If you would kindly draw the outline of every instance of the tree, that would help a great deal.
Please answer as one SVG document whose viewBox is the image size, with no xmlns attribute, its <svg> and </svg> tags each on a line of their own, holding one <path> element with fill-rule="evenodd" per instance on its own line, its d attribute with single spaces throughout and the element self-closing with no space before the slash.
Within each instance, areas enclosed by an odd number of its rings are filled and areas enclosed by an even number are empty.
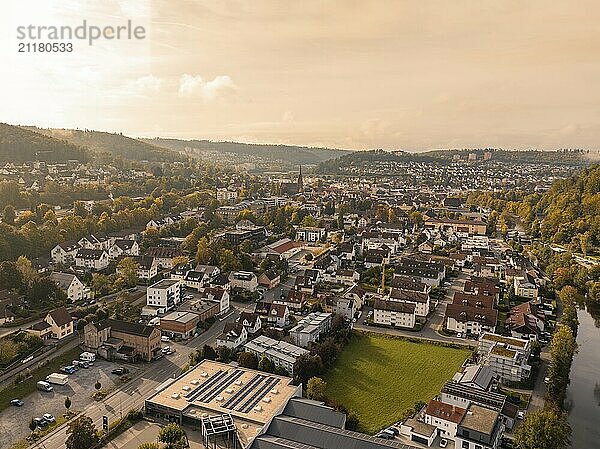
<svg viewBox="0 0 600 449">
<path fill-rule="evenodd" d="M 326 389 L 326 382 L 319 377 L 313 377 L 308 380 L 306 393 L 308 398 L 319 401 L 324 401 L 326 397 L 325 393 Z"/>
<path fill-rule="evenodd" d="M 158 434 L 158 440 L 163 443 L 165 443 L 168 449 L 174 449 L 181 448 L 185 447 L 186 443 L 186 437 L 185 433 L 181 427 L 175 423 L 170 423 L 161 429 Z"/>
<path fill-rule="evenodd" d="M 577 344 L 571 328 L 565 325 L 559 325 L 553 336 L 550 349 L 550 352 L 552 360 L 548 370 L 549 383 L 548 384 L 548 395 L 558 407 L 562 407 L 566 395 L 566 391 L 569 380 L 569 376 L 572 360 L 577 348 Z"/>
<path fill-rule="evenodd" d="M 210 247 L 208 237 L 201 237 L 198 241 L 196 252 L 196 262 L 203 264 L 208 264 L 212 262 L 214 255 L 213 251 Z"/>
<path fill-rule="evenodd" d="M 216 352 L 213 347 L 207 344 L 205 344 L 202 349 L 202 354 L 203 358 L 210 360 L 215 360 L 217 356 Z"/>
<path fill-rule="evenodd" d="M 14 206 L 13 206 L 9 204 L 3 209 L 2 217 L 2 221 L 7 224 L 12 225 L 10 226 L 14 225 L 16 215 Z"/>
<path fill-rule="evenodd" d="M 23 256 L 19 256 L 15 263 L 17 268 L 21 274 L 24 283 L 29 284 L 38 279 L 39 279 L 39 274 L 36 269 L 34 269 L 31 262 L 27 257 Z"/>
<path fill-rule="evenodd" d="M 0 289 L 20 289 L 23 284 L 22 276 L 15 263 L 8 261 L 0 262 Z"/>
<path fill-rule="evenodd" d="M 68 396 L 65 398 L 64 405 L 67 411 L 68 414 L 70 409 L 70 408 L 72 404 L 70 399 Z"/>
<path fill-rule="evenodd" d="M 139 264 L 131 257 L 125 257 L 118 263 L 117 267 L 120 281 L 126 286 L 129 287 L 135 286 L 137 284 L 138 278 L 137 272 L 139 268 Z"/>
<path fill-rule="evenodd" d="M 318 376 L 322 373 L 323 369 L 323 364 L 321 359 L 318 355 L 316 356 L 309 353 L 301 356 L 297 359 L 295 371 L 295 375 L 298 380 L 304 384 L 312 377 Z"/>
<path fill-rule="evenodd" d="M 37 427 L 37 424 L 33 417 L 32 417 L 29 423 L 29 428 L 32 433 L 34 432 Z"/>
<path fill-rule="evenodd" d="M 275 367 L 273 362 L 269 359 L 268 358 L 263 356 L 260 360 L 258 364 L 258 369 L 262 371 L 271 373 L 273 372 Z"/>
<path fill-rule="evenodd" d="M 90 449 L 96 446 L 99 441 L 98 433 L 92 419 L 83 414 L 82 416 L 68 423 L 66 432 L 68 436 L 65 443 L 67 449 Z"/>
<path fill-rule="evenodd" d="M 217 349 L 217 360 L 224 363 L 229 363 L 231 359 L 233 350 L 231 349 L 226 346 L 218 346 Z"/>
<path fill-rule="evenodd" d="M 219 256 L 219 265 L 222 272 L 226 272 L 235 271 L 240 269 L 240 264 L 232 250 L 222 250 Z"/>
<path fill-rule="evenodd" d="M 252 353 L 245 351 L 239 355 L 238 360 L 239 365 L 243 367 L 253 369 L 257 369 L 259 366 L 257 356 Z"/>
<path fill-rule="evenodd" d="M 96 390 L 100 390 L 102 386 L 100 381 L 98 380 L 97 380 L 94 386 Z"/>
<path fill-rule="evenodd" d="M 531 412 L 517 429 L 515 433 L 515 447 L 519 449 L 566 449 L 570 444 L 571 429 L 567 419 L 567 413 L 557 409 L 550 408 Z"/>
</svg>

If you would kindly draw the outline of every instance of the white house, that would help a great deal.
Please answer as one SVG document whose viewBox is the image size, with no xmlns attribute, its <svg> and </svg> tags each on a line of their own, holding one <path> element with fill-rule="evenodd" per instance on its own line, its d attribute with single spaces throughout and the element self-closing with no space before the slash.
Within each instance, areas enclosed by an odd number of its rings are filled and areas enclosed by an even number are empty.
<svg viewBox="0 0 600 449">
<path fill-rule="evenodd" d="M 56 245 L 51 251 L 51 257 L 54 264 L 60 264 L 69 265 L 74 262 L 75 257 L 80 247 L 77 242 L 71 241 L 73 242 L 64 242 Z"/>
<path fill-rule="evenodd" d="M 85 299 L 87 298 L 87 293 L 84 284 L 80 281 L 76 275 L 70 273 L 54 272 L 48 277 L 57 284 L 58 287 L 65 291 L 69 300 L 73 302 Z"/>
<path fill-rule="evenodd" d="M 148 315 L 152 315 L 163 314 L 172 309 L 181 302 L 182 292 L 182 286 L 181 281 L 170 279 L 164 279 L 147 288 L 147 304 L 143 311 Z"/>
<path fill-rule="evenodd" d="M 532 299 L 537 299 L 538 295 L 538 288 L 533 279 L 529 274 L 526 273 L 522 276 L 515 276 L 513 280 L 514 290 L 516 296 Z"/>
<path fill-rule="evenodd" d="M 227 323 L 222 334 L 216 338 L 216 346 L 224 346 L 233 349 L 237 348 L 247 342 L 248 334 L 247 330 L 242 324 L 236 323 Z"/>
<path fill-rule="evenodd" d="M 439 435 L 443 438 L 453 439 L 456 435 L 458 426 L 467 412 L 462 408 L 436 400 L 430 400 L 424 413 L 424 419 L 425 423 L 435 426 L 438 430 Z"/>
<path fill-rule="evenodd" d="M 109 255 L 111 259 L 116 259 L 122 255 L 129 256 L 139 256 L 140 252 L 139 244 L 134 240 L 117 239 L 109 250 Z"/>
<path fill-rule="evenodd" d="M 105 250 L 101 249 L 94 249 L 82 248 L 77 251 L 75 258 L 75 263 L 77 267 L 98 271 L 105 269 L 109 264 L 110 262 L 108 254 Z"/>
<path fill-rule="evenodd" d="M 225 289 L 218 287 L 206 287 L 199 292 L 201 295 L 201 299 L 220 303 L 219 304 L 219 314 L 222 314 L 228 311 L 230 307 L 230 297 L 229 292 Z"/>
<path fill-rule="evenodd" d="M 262 328 L 262 321 L 260 315 L 253 313 L 245 312 L 241 312 L 239 317 L 237 321 L 245 327 L 249 334 L 253 335 L 257 332 Z"/>
</svg>

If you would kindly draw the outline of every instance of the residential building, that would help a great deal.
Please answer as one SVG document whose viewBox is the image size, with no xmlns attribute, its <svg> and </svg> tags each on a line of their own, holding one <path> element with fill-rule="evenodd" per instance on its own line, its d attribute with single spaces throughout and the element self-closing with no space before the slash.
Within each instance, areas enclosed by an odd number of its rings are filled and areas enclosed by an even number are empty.
<svg viewBox="0 0 600 449">
<path fill-rule="evenodd" d="M 310 353 L 305 349 L 283 341 L 279 341 L 265 336 L 259 336 L 243 345 L 245 350 L 254 354 L 260 359 L 263 356 L 272 361 L 275 366 L 280 366 L 286 369 L 292 377 L 294 373 L 294 368 L 297 360 L 300 356 Z"/>
<path fill-rule="evenodd" d="M 374 324 L 413 329 L 416 323 L 416 315 L 415 313 L 416 307 L 415 303 L 394 301 L 390 300 L 376 299 L 373 308 L 373 320 Z"/>
<path fill-rule="evenodd" d="M 49 277 L 60 289 L 66 292 L 68 299 L 72 302 L 80 301 L 88 297 L 86 288 L 76 275 L 70 273 L 56 272 L 52 272 Z"/>
<path fill-rule="evenodd" d="M 260 301 L 256 303 L 255 312 L 264 318 L 263 322 L 276 327 L 283 328 L 289 324 L 289 317 L 290 313 L 287 305 L 279 304 L 275 303 L 261 302 Z"/>
<path fill-rule="evenodd" d="M 230 310 L 230 295 L 228 291 L 222 288 L 216 287 L 206 287 L 201 289 L 199 293 L 202 300 L 214 302 L 219 305 L 218 314 L 223 314 Z"/>
<path fill-rule="evenodd" d="M 289 331 L 291 339 L 293 343 L 302 347 L 307 347 L 312 342 L 318 341 L 320 337 L 331 329 L 332 313 L 314 312 L 303 318 Z"/>
<path fill-rule="evenodd" d="M 480 363 L 490 367 L 496 376 L 504 381 L 519 382 L 527 379 L 530 375 L 531 371 L 531 367 L 528 363 L 531 350 L 529 340 L 515 338 L 502 336 L 497 334 L 485 333 L 479 338 L 478 351 L 482 359 Z"/>
<path fill-rule="evenodd" d="M 540 332 L 545 329 L 545 315 L 536 302 L 530 301 L 518 305 L 512 308 L 508 313 L 505 322 L 505 328 L 510 331 L 511 335 L 516 338 L 536 339 Z"/>
<path fill-rule="evenodd" d="M 147 303 L 142 312 L 148 315 L 152 315 L 163 314 L 172 309 L 181 302 L 182 296 L 182 285 L 181 281 L 170 279 L 164 279 L 148 287 L 147 292 Z"/>
<path fill-rule="evenodd" d="M 99 271 L 104 269 L 108 267 L 110 260 L 108 254 L 105 250 L 101 249 L 94 249 L 82 248 L 77 251 L 75 258 L 75 263 L 77 267 L 86 269 L 90 270 Z"/>
<path fill-rule="evenodd" d="M 435 426 L 438 430 L 438 434 L 443 438 L 454 439 L 458 426 L 466 414 L 466 410 L 463 408 L 444 403 L 438 400 L 433 399 L 429 401 L 424 413 L 424 423 Z"/>
<path fill-rule="evenodd" d="M 272 270 L 267 270 L 261 274 L 258 278 L 258 285 L 266 288 L 270 290 L 276 287 L 280 282 L 280 275 Z"/>
<path fill-rule="evenodd" d="M 75 261 L 75 257 L 80 247 L 78 243 L 74 241 L 69 242 L 65 242 L 57 244 L 51 251 L 51 258 L 53 263 L 57 264 L 70 265 Z"/>
<path fill-rule="evenodd" d="M 35 324 L 27 331 L 38 336 L 44 340 L 49 338 L 53 338 L 59 340 L 66 338 L 73 334 L 74 327 L 73 324 L 73 319 L 65 307 L 64 306 L 53 310 L 47 314 L 42 322 Z"/>
<path fill-rule="evenodd" d="M 161 333 L 159 328 L 117 320 L 107 319 L 96 323 L 88 323 L 84 328 L 84 346 L 87 351 L 91 351 L 108 360 L 124 360 L 133 362 L 140 361 L 150 361 L 161 353 Z"/>
<path fill-rule="evenodd" d="M 259 331 L 262 327 L 262 321 L 260 315 L 253 313 L 245 312 L 241 312 L 237 322 L 243 325 L 246 329 L 249 335 L 253 335 Z"/>
<path fill-rule="evenodd" d="M 410 290 L 406 290 L 399 288 L 391 288 L 388 298 L 389 301 L 400 302 L 411 304 L 414 304 L 416 317 L 426 318 L 430 311 L 430 302 L 429 293 L 424 293 Z"/>
<path fill-rule="evenodd" d="M 311 243 L 319 242 L 323 238 L 325 237 L 326 233 L 325 228 L 315 227 L 300 227 L 296 229 L 296 240 Z"/>
<path fill-rule="evenodd" d="M 499 312 L 495 309 L 459 304 L 450 304 L 446 306 L 445 321 L 446 328 L 451 331 L 468 335 L 479 335 L 484 332 L 494 332 Z"/>
<path fill-rule="evenodd" d="M 245 271 L 234 271 L 230 273 L 229 278 L 228 278 L 232 289 L 246 290 L 249 291 L 254 292 L 258 286 L 258 278 L 254 273 Z"/>
<path fill-rule="evenodd" d="M 236 323 L 227 323 L 224 328 L 223 333 L 217 337 L 216 342 L 216 346 L 223 346 L 227 347 L 231 349 L 235 349 L 247 342 L 248 332 L 246 328 L 242 324 Z"/>
<path fill-rule="evenodd" d="M 456 373 L 453 377 L 453 382 L 476 389 L 487 391 L 491 389 L 495 382 L 495 377 L 494 373 L 490 367 L 478 364 L 470 365 L 463 367 L 462 371 Z"/>
<path fill-rule="evenodd" d="M 538 288 L 532 276 L 527 273 L 522 274 L 524 275 L 513 277 L 513 283 L 514 291 L 516 296 L 536 300 L 538 297 Z"/>
<path fill-rule="evenodd" d="M 457 429 L 455 440 L 455 447 L 463 449 L 497 449 L 500 445 L 505 427 L 500 415 L 497 411 L 472 403 L 467 409 Z"/>
<path fill-rule="evenodd" d="M 140 250 L 138 242 L 134 240 L 124 239 L 117 239 L 108 251 L 110 259 L 116 259 L 122 256 L 140 256 Z"/>
<path fill-rule="evenodd" d="M 173 260 L 178 257 L 182 255 L 180 250 L 178 248 L 168 247 L 151 247 L 146 250 L 145 255 L 156 259 L 159 268 L 171 270 L 173 267 Z"/>
</svg>

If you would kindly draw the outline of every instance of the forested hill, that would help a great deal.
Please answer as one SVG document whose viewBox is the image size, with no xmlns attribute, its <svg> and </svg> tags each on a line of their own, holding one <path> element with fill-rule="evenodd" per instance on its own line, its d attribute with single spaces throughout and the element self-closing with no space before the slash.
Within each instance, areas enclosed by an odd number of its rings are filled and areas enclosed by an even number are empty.
<svg viewBox="0 0 600 449">
<path fill-rule="evenodd" d="M 153 161 L 174 161 L 186 159 L 181 154 L 140 140 L 131 138 L 124 135 L 98 131 L 88 130 L 54 129 L 44 129 L 31 127 L 30 130 L 52 137 L 63 139 L 74 144 L 89 148 L 92 152 L 103 153 L 109 153 L 113 156 L 118 156 L 126 159 L 138 161 L 144 160 Z"/>
<path fill-rule="evenodd" d="M 87 150 L 81 146 L 63 139 L 50 137 L 22 127 L 0 123 L 0 163 L 10 162 L 19 163 L 37 160 L 50 162 L 54 162 L 72 160 L 78 160 L 82 162 L 86 162 L 90 156 Z"/>
<path fill-rule="evenodd" d="M 400 151 L 396 152 L 392 152 L 380 150 L 372 150 L 368 151 L 359 151 L 344 155 L 341 157 L 320 163 L 316 170 L 319 173 L 336 173 L 346 168 L 353 166 L 364 166 L 376 163 L 417 161 L 422 162 L 434 162 L 437 158 L 425 153 L 411 153 Z"/>
<path fill-rule="evenodd" d="M 496 210 L 499 214 L 506 213 L 519 215 L 523 223 L 533 236 L 539 238 L 545 242 L 562 245 L 576 252 L 583 252 L 594 251 L 600 248 L 600 165 L 595 165 L 582 171 L 579 175 L 556 181 L 552 185 L 550 189 L 542 194 L 534 193 L 509 191 L 501 192 L 475 192 L 469 195 L 468 202 Z"/>
<path fill-rule="evenodd" d="M 249 157 L 258 158 L 268 161 L 279 161 L 294 164 L 317 164 L 324 161 L 348 154 L 348 150 L 341 150 L 324 148 L 283 145 L 259 144 L 253 144 L 224 141 L 220 142 L 204 140 L 188 140 L 157 138 L 152 139 L 141 139 L 142 141 L 162 147 L 178 151 L 187 152 L 191 151 L 199 153 L 206 152 L 236 154 Z"/>
</svg>

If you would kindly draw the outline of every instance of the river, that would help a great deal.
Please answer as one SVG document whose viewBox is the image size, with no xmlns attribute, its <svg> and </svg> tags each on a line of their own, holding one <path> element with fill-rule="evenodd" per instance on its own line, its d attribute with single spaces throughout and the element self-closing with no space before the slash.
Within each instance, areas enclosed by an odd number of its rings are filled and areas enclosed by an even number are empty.
<svg viewBox="0 0 600 449">
<path fill-rule="evenodd" d="M 570 374 L 570 383 L 567 393 L 567 406 L 570 410 L 569 419 L 572 429 L 572 449 L 589 449 L 600 448 L 600 308 L 596 307 L 595 310 L 589 309 L 582 309 L 578 311 L 579 326 L 577 335 L 578 351 L 574 358 Z"/>
</svg>

